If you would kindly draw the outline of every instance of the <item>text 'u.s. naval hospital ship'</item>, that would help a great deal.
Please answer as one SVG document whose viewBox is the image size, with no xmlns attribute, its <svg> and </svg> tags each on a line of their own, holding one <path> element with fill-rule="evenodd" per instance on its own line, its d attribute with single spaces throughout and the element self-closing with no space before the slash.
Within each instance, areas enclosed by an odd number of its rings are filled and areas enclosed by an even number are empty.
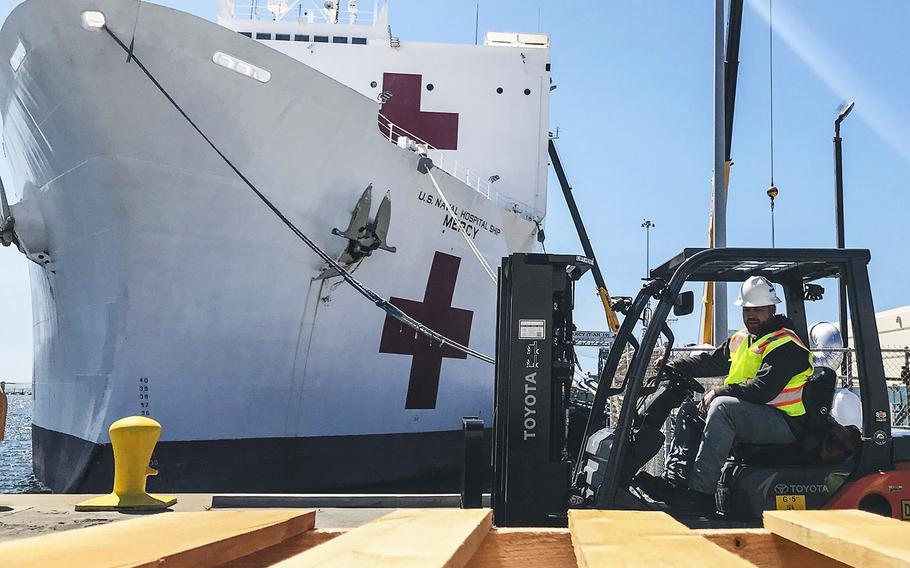
<svg viewBox="0 0 910 568">
<path fill-rule="evenodd" d="M 178 491 L 310 491 L 407 486 L 414 488 L 454 489 L 463 416 L 479 416 L 491 424 L 494 366 L 467 353 L 494 354 L 497 265 L 510 252 L 535 250 L 546 206 L 550 57 L 547 35 L 487 32 L 482 45 L 407 43 L 391 35 L 387 5 L 368 13 L 355 3 L 262 1 L 245 5 L 221 0 L 217 24 L 172 9 L 134 0 L 27 0 L 13 11 L 0 32 L 0 99 L 4 145 L 11 172 L 4 181 L 13 202 L 2 234 L 29 257 L 34 319 L 34 466 L 38 478 L 57 492 L 108 490 L 113 470 L 108 428 L 116 418 L 147 414 L 164 425 L 154 459 L 161 470 L 152 487 Z M 395 308 L 451 340 L 443 343 L 393 318 Z M 370 295 L 391 300 L 384 311 Z"/>
</svg>

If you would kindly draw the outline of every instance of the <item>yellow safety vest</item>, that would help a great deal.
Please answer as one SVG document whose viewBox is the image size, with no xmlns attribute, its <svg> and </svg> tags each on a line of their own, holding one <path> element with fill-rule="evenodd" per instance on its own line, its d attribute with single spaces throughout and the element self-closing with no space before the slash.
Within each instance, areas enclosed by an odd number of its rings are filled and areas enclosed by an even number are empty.
<svg viewBox="0 0 910 568">
<path fill-rule="evenodd" d="M 784 328 L 760 338 L 750 343 L 750 333 L 744 328 L 732 336 L 730 342 L 731 366 L 729 374 L 724 382 L 729 385 L 740 383 L 755 377 L 762 365 L 764 357 L 778 347 L 792 341 L 808 353 L 809 368 L 791 378 L 781 392 L 773 399 L 766 403 L 792 416 L 800 416 L 806 413 L 803 401 L 803 389 L 813 371 L 813 362 L 812 355 L 792 330 Z"/>
</svg>

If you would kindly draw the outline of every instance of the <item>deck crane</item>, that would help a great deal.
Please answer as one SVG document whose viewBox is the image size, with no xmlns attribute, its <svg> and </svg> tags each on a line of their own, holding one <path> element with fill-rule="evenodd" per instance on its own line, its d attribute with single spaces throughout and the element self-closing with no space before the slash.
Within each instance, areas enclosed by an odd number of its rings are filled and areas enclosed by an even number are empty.
<svg viewBox="0 0 910 568">
<path fill-rule="evenodd" d="M 727 30 L 724 71 L 724 123 L 725 127 L 724 146 L 724 167 L 725 193 L 729 192 L 730 173 L 732 162 L 732 139 L 739 57 L 743 4 L 743 0 L 730 0 L 730 11 Z M 714 317 L 714 282 L 705 283 L 703 301 L 701 343 L 714 345 L 718 337 L 713 325 Z M 708 248 L 715 248 L 715 227 L 713 211 L 709 221 Z M 721 335 L 727 330 L 720 330 Z"/>
<path fill-rule="evenodd" d="M 615 333 L 620 329 L 618 319 L 612 307 L 612 302 L 599 266 L 572 193 L 572 188 L 569 183 L 561 162 L 554 140 L 551 138 L 548 142 L 548 154 L 561 187 L 585 254 L 593 263 L 591 270 L 597 287 L 597 291 L 602 303 L 610 330 Z"/>
</svg>

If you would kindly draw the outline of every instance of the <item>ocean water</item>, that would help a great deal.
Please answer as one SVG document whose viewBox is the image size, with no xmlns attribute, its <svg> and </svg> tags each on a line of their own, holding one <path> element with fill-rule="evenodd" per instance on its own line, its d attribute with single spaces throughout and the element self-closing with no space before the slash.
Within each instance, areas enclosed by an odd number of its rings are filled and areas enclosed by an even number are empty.
<svg viewBox="0 0 910 568">
<path fill-rule="evenodd" d="M 0 443 L 0 493 L 42 493 L 50 491 L 35 478 L 32 469 L 31 422 L 32 399 L 31 395 L 9 394 L 8 399 L 9 407 L 4 441 Z"/>
</svg>

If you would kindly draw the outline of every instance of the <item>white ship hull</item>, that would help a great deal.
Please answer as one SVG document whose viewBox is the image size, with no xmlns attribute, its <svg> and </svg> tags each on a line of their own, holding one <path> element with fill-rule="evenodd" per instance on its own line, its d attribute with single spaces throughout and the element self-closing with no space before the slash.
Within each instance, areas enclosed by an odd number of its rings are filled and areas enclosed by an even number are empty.
<svg viewBox="0 0 910 568">
<path fill-rule="evenodd" d="M 301 491 L 390 486 L 419 479 L 425 489 L 454 488 L 462 416 L 479 416 L 491 423 L 493 367 L 427 344 L 337 278 L 317 279 L 325 264 L 267 209 L 105 31 L 88 31 L 79 24 L 84 10 L 101 10 L 112 33 L 129 45 L 138 4 L 114 0 L 30 0 L 15 10 L 0 32 L 0 53 L 13 54 L 20 40 L 27 53 L 18 70 L 0 63 L 4 142 L 22 198 L 13 208 L 20 244 L 30 254 L 34 313 L 34 458 L 37 477 L 58 492 L 109 489 L 113 469 L 107 429 L 116 418 L 146 413 L 164 425 L 155 457 L 160 473 L 150 486 L 169 490 Z M 388 191 L 393 205 L 388 241 L 398 252 L 376 251 L 356 268 L 355 276 L 382 296 L 424 303 L 437 323 L 467 320 L 469 336 L 457 338 L 480 352 L 494 353 L 495 287 L 459 232 L 449 229 L 429 177 L 417 171 L 418 155 L 386 141 L 377 128 L 378 104 L 307 66 L 226 29 L 182 13 L 143 3 L 134 38 L 134 55 L 230 161 L 296 225 L 335 257 L 347 244 L 330 230 L 346 227 L 354 204 L 368 183 L 377 197 Z M 453 206 L 476 217 L 471 236 L 490 266 L 511 251 L 533 249 L 536 224 L 439 170 L 434 174 Z M 272 78 L 265 84 L 212 63 L 219 50 L 268 70 Z"/>
</svg>

